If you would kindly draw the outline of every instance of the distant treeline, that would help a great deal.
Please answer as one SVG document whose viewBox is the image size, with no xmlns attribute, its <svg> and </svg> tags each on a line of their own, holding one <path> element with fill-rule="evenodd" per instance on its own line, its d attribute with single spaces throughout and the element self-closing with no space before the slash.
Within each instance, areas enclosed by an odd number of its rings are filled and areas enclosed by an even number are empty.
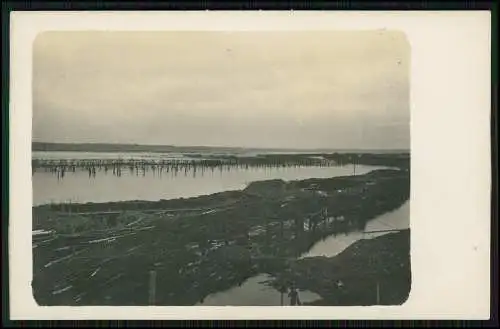
<svg viewBox="0 0 500 329">
<path fill-rule="evenodd" d="M 330 153 L 336 151 L 340 152 L 357 153 L 408 153 L 408 150 L 343 150 L 321 149 L 313 149 L 309 150 L 299 149 L 260 148 L 226 147 L 198 146 L 184 146 L 162 145 L 117 144 L 109 143 L 58 143 L 32 142 L 32 151 L 61 151 L 84 152 L 157 152 L 161 153 L 166 152 L 196 153 L 213 152 L 229 153 L 260 152 L 266 151 L 279 152 L 299 152 L 324 153 Z"/>
</svg>

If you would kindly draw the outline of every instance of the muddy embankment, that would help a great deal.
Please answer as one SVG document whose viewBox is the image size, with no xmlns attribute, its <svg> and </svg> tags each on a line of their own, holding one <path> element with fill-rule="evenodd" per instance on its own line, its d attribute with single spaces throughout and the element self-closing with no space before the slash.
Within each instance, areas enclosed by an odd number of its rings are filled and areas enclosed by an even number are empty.
<svg viewBox="0 0 500 329">
<path fill-rule="evenodd" d="M 410 242 L 410 230 L 407 229 L 396 233 L 391 233 L 371 239 L 359 240 L 335 257 L 314 257 L 291 261 L 283 270 L 268 272 L 276 278 L 268 283 L 279 291 L 283 287 L 288 287 L 293 283 L 298 289 L 311 291 L 320 295 L 323 299 L 303 305 L 354 306 L 383 305 L 402 305 L 408 297 L 411 289 Z"/>
<path fill-rule="evenodd" d="M 75 205 L 58 208 L 43 206 L 33 208 L 34 229 L 50 230 L 54 233 L 34 237 L 33 245 L 34 263 L 33 289 L 35 298 L 40 305 L 148 305 L 149 270 L 156 270 L 156 285 L 155 304 L 160 305 L 193 305 L 208 295 L 231 287 L 258 273 L 266 272 L 278 274 L 288 266 L 287 259 L 294 258 L 306 251 L 316 242 L 327 235 L 363 228 L 368 220 L 399 207 L 409 198 L 409 173 L 405 170 L 377 170 L 364 175 L 285 182 L 278 180 L 251 183 L 245 190 L 225 192 L 194 198 L 152 202 L 133 202 Z M 339 262 L 325 259 L 309 259 L 296 262 L 295 281 L 310 290 L 319 292 L 325 303 L 345 303 L 350 300 L 365 300 L 356 292 L 347 293 L 342 302 L 338 294 L 331 292 L 331 282 L 321 278 L 333 273 L 340 278 L 356 272 L 355 267 L 338 272 Z M 373 253 L 369 253 L 357 265 L 374 258 Z M 316 266 L 323 269 L 308 270 Z M 297 275 L 309 271 L 310 275 Z"/>
</svg>

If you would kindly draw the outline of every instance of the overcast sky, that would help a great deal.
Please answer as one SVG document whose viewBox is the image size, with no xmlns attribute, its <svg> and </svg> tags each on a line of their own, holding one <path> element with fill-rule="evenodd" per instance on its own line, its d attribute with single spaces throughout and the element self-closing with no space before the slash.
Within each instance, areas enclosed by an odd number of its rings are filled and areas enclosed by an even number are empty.
<svg viewBox="0 0 500 329">
<path fill-rule="evenodd" d="M 305 148 L 409 148 L 409 72 L 410 48 L 403 34 L 394 32 L 367 31 L 363 32 L 47 32 L 38 36 L 34 45 L 33 86 L 33 140 L 49 142 L 100 142 L 150 144 Z"/>
</svg>

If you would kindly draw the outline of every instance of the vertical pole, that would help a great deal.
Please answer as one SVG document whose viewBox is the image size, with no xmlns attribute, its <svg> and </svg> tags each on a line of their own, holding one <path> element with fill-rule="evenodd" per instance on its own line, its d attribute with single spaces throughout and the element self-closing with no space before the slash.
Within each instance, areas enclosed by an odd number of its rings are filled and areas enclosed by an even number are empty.
<svg viewBox="0 0 500 329">
<path fill-rule="evenodd" d="M 154 270 L 152 270 L 148 273 L 150 273 L 149 295 L 149 304 L 151 305 L 155 305 L 155 301 L 156 285 L 156 271 Z"/>
<path fill-rule="evenodd" d="M 285 305 L 284 304 L 284 296 L 283 289 L 281 289 L 281 300 L 280 298 L 281 306 Z"/>
<path fill-rule="evenodd" d="M 377 281 L 376 286 L 377 301 L 377 305 L 380 305 L 380 292 L 379 281 Z"/>
</svg>

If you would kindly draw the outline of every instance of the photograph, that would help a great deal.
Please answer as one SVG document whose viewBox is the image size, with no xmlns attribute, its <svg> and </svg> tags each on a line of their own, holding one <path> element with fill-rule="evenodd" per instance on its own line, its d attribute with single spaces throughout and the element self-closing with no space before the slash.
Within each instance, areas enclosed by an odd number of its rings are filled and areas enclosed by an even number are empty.
<svg viewBox="0 0 500 329">
<path fill-rule="evenodd" d="M 281 30 L 189 30 L 125 31 L 81 30 L 39 32 L 32 45 L 32 136 L 31 140 L 33 297 L 39 306 L 364 306 L 405 304 L 412 289 L 410 195 L 411 138 L 410 133 L 410 74 L 412 51 L 406 33 L 395 29 Z"/>
</svg>

